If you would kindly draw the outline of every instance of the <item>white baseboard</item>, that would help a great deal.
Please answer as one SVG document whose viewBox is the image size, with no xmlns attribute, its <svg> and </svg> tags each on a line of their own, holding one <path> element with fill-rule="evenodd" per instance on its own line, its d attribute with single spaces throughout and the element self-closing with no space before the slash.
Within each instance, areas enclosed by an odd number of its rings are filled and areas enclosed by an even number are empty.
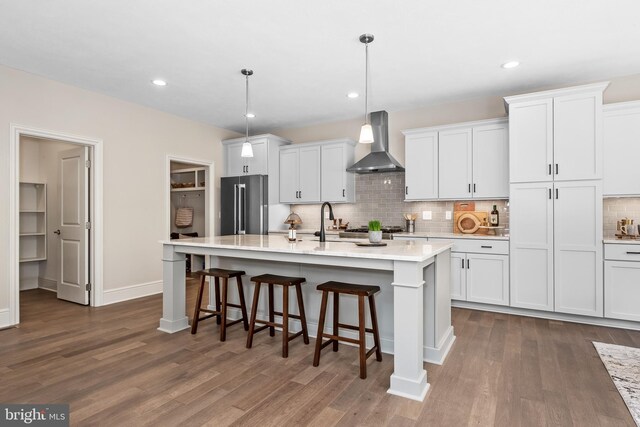
<svg viewBox="0 0 640 427">
<path fill-rule="evenodd" d="M 103 305 L 107 305 L 157 294 L 163 291 L 163 281 L 153 281 L 155 282 L 150 282 L 138 284 L 112 289 L 105 289 L 103 292 Z"/>
<path fill-rule="evenodd" d="M 42 277 L 38 277 L 38 288 L 49 291 L 53 292 L 57 292 L 57 281 L 55 280 L 50 279 Z"/>
<path fill-rule="evenodd" d="M 14 326 L 11 321 L 11 318 L 10 313 L 8 308 L 4 309 L 0 309 L 0 329 Z"/>
<path fill-rule="evenodd" d="M 636 322 L 598 317 L 585 316 L 542 311 L 513 307 L 501 306 L 478 303 L 463 301 L 456 301 L 452 300 L 451 305 L 453 307 L 515 315 L 553 320 L 593 325 L 634 330 L 640 330 L 640 322 Z"/>
</svg>

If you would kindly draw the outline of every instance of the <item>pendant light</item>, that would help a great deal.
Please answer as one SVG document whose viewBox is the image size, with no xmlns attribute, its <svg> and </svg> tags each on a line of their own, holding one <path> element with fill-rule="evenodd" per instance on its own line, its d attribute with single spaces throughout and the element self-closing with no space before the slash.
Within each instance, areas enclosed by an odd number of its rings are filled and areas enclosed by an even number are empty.
<svg viewBox="0 0 640 427">
<path fill-rule="evenodd" d="M 245 141 L 242 146 L 241 157 L 245 157 L 248 158 L 253 157 L 253 151 L 251 143 L 249 141 L 249 78 L 253 73 L 253 71 L 248 69 L 242 69 L 241 72 L 246 78 L 246 99 L 245 118 L 246 126 Z"/>
<path fill-rule="evenodd" d="M 365 117 L 365 121 L 361 129 L 360 135 L 359 142 L 365 144 L 370 144 L 374 142 L 373 134 L 371 125 L 368 121 L 368 74 L 369 64 L 368 49 L 368 45 L 374 40 L 374 36 L 371 34 L 362 34 L 359 39 L 361 43 L 365 43 Z"/>
</svg>

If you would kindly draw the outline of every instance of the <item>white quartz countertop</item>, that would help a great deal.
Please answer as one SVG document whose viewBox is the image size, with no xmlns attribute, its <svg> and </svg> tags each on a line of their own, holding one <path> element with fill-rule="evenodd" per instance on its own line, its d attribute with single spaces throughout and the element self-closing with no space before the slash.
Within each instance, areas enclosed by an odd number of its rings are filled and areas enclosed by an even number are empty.
<svg viewBox="0 0 640 427">
<path fill-rule="evenodd" d="M 636 239 L 635 240 L 631 239 L 620 239 L 613 237 L 615 238 L 607 238 L 603 239 L 603 243 L 608 244 L 625 244 L 640 245 L 640 240 Z"/>
<path fill-rule="evenodd" d="M 352 241 L 332 241 L 322 242 L 304 239 L 290 243 L 285 236 L 275 235 L 232 235 L 226 236 L 207 237 L 160 241 L 166 245 L 229 249 L 235 250 L 286 253 L 291 254 L 304 254 L 325 256 L 376 259 L 381 259 L 399 261 L 409 261 L 422 262 L 453 247 L 451 243 L 443 242 L 428 242 L 422 243 L 414 241 L 385 241 L 388 246 L 374 247 L 359 247 Z M 361 242 L 367 242 L 364 238 Z"/>
</svg>

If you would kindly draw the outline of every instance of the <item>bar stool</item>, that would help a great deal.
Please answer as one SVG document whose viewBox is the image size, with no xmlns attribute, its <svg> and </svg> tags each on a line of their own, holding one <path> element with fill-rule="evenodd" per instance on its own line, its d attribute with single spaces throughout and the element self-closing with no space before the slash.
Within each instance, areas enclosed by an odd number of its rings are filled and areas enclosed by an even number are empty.
<svg viewBox="0 0 640 427">
<path fill-rule="evenodd" d="M 360 378 L 366 379 L 366 360 L 375 352 L 377 361 L 382 361 L 382 357 L 374 295 L 381 290 L 379 286 L 353 284 L 333 281 L 329 281 L 317 286 L 317 290 L 323 291 L 321 305 L 314 357 L 313 366 L 318 366 L 322 349 L 332 343 L 334 352 L 338 351 L 339 340 L 359 345 Z M 358 299 L 358 314 L 359 326 L 339 323 L 339 294 L 357 295 Z M 333 292 L 333 334 L 324 333 L 324 328 L 329 292 Z M 353 339 L 339 335 L 339 328 L 359 331 L 359 339 Z M 368 297 L 372 328 L 366 328 L 365 321 L 365 297 Z M 373 333 L 374 345 L 367 353 L 366 348 L 365 332 Z M 329 338 L 329 340 L 323 343 L 323 338 Z"/>
<path fill-rule="evenodd" d="M 226 341 L 226 328 L 243 321 L 245 330 L 249 330 L 248 319 L 241 276 L 245 274 L 245 271 L 229 270 L 218 268 L 211 268 L 196 272 L 200 277 L 200 282 L 194 314 L 192 322 L 191 333 L 194 334 L 197 332 L 198 322 L 215 316 L 217 319 L 217 324 L 221 325 L 220 330 L 220 341 Z M 215 278 L 215 301 L 216 309 L 212 310 L 201 307 L 206 275 Z M 230 278 L 236 278 L 240 304 L 228 303 L 228 282 Z M 227 307 L 241 308 L 242 318 L 229 322 L 227 320 Z M 210 314 L 200 317 L 200 312 L 205 312 Z M 220 288 L 220 279 L 222 279 L 222 288 Z"/>
<path fill-rule="evenodd" d="M 306 278 L 281 276 L 269 274 L 260 275 L 252 277 L 251 281 L 255 283 L 249 328 L 246 347 L 251 349 L 254 334 L 263 330 L 269 328 L 271 337 L 275 336 L 275 327 L 281 327 L 283 332 L 282 345 L 282 358 L 288 358 L 288 342 L 302 335 L 305 344 L 309 344 L 309 340 L 305 313 L 301 289 L 301 284 L 305 282 Z M 261 286 L 263 284 L 268 284 L 268 321 L 256 318 Z M 279 285 L 283 287 L 283 303 L 282 312 L 278 312 L 274 311 L 274 285 Z M 289 314 L 289 287 L 294 286 L 296 291 L 299 315 Z M 290 336 L 289 335 L 289 318 L 300 319 L 302 330 Z M 282 323 L 276 323 L 274 320 L 275 315 L 282 316 Z M 256 329 L 256 322 L 265 325 Z"/>
</svg>

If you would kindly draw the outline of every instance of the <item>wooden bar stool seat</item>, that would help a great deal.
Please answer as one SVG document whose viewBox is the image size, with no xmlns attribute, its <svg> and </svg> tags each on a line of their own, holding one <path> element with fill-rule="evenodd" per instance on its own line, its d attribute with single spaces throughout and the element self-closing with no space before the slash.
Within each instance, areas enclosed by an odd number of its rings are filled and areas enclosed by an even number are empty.
<svg viewBox="0 0 640 427">
<path fill-rule="evenodd" d="M 366 360 L 375 352 L 377 361 L 382 361 L 382 357 L 374 295 L 381 290 L 379 286 L 354 284 L 332 281 L 317 285 L 317 290 L 322 291 L 322 297 L 314 357 L 313 366 L 319 366 L 320 357 L 322 349 L 333 343 L 333 352 L 338 351 L 338 341 L 348 342 L 359 346 L 360 378 L 366 379 Z M 339 323 L 339 298 L 340 294 L 356 295 L 358 299 L 358 314 L 359 322 L 358 326 Z M 332 334 L 325 333 L 324 328 L 329 291 L 334 293 L 333 305 L 333 327 Z M 359 336 L 358 340 L 338 335 L 341 328 L 359 331 Z M 365 321 L 365 298 L 368 299 L 371 318 L 372 328 L 366 328 Z M 365 332 L 372 333 L 374 340 L 374 346 L 367 352 L 366 347 Z M 324 342 L 323 338 L 330 338 Z"/>
<path fill-rule="evenodd" d="M 269 328 L 271 337 L 275 335 L 275 327 L 281 327 L 283 332 L 282 345 L 282 358 L 288 358 L 288 343 L 292 340 L 302 335 L 305 344 L 309 344 L 309 340 L 303 300 L 301 290 L 301 284 L 305 282 L 306 278 L 281 276 L 270 274 L 265 274 L 252 277 L 251 281 L 255 283 L 252 308 L 246 347 L 251 349 L 254 334 L 263 330 Z M 268 312 L 269 320 L 257 319 L 257 308 L 259 303 L 260 289 L 262 284 L 268 284 Z M 280 312 L 274 310 L 274 285 L 282 286 L 283 290 L 283 298 L 282 311 Z M 289 313 L 289 287 L 294 286 L 296 291 L 299 315 Z M 289 336 L 289 317 L 300 320 L 302 330 Z M 275 315 L 282 317 L 282 323 L 275 322 Z M 256 323 L 264 325 L 257 328 L 256 329 Z"/>
<path fill-rule="evenodd" d="M 194 314 L 192 322 L 191 333 L 196 334 L 199 321 L 201 321 L 212 317 L 216 317 L 217 324 L 221 325 L 220 328 L 220 341 L 226 341 L 226 328 L 236 324 L 242 322 L 245 330 L 249 330 L 248 319 L 241 277 L 246 273 L 244 271 L 236 270 L 230 270 L 218 268 L 211 268 L 194 273 L 200 276 L 200 282 Z M 216 310 L 201 307 L 206 276 L 214 277 L 215 304 Z M 235 277 L 239 296 L 240 304 L 228 303 L 228 280 Z M 227 321 L 227 310 L 229 306 L 241 309 L 242 316 L 239 320 Z M 200 312 L 209 313 L 200 318 Z M 220 285 L 220 279 L 222 279 L 222 288 Z"/>
</svg>

